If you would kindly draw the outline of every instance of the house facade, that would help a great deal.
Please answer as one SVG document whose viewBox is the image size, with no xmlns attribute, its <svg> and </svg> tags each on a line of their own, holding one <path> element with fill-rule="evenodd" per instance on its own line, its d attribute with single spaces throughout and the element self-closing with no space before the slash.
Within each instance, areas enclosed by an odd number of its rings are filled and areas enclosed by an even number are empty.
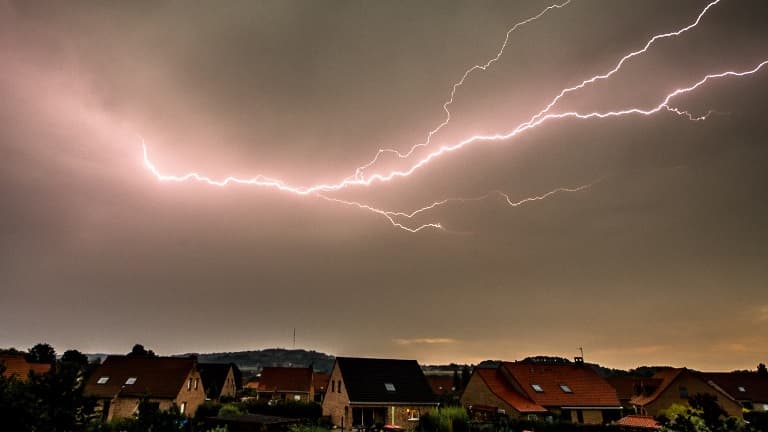
<svg viewBox="0 0 768 432">
<path fill-rule="evenodd" d="M 97 410 L 105 421 L 131 417 L 137 414 L 139 403 L 143 397 L 148 397 L 150 402 L 157 405 L 160 410 L 167 410 L 174 406 L 178 407 L 182 414 L 193 417 L 199 405 L 205 401 L 206 397 L 196 360 L 188 358 L 131 356 L 108 356 L 104 362 L 92 373 L 85 387 L 84 394 L 98 399 Z"/>
<path fill-rule="evenodd" d="M 741 418 L 743 416 L 741 404 L 723 389 L 710 382 L 702 375 L 684 368 L 669 368 L 657 371 L 653 377 L 659 385 L 653 386 L 647 386 L 641 389 L 642 393 L 635 396 L 630 400 L 637 414 L 656 417 L 664 410 L 675 404 L 689 405 L 689 398 L 697 394 L 708 394 L 714 396 L 719 404 L 729 415 Z"/>
<path fill-rule="evenodd" d="M 218 400 L 225 398 L 234 398 L 237 393 L 236 375 L 235 370 L 236 366 L 231 363 L 225 363 L 221 364 L 213 363 L 200 363 L 198 366 L 207 399 Z"/>
<path fill-rule="evenodd" d="M 338 357 L 335 361 L 323 402 L 323 415 L 329 417 L 333 425 L 343 429 L 364 428 L 375 425 L 394 425 L 409 430 L 413 430 L 422 414 L 437 407 L 436 399 L 418 363 L 414 360 L 404 360 Z"/>
<path fill-rule="evenodd" d="M 259 378 L 258 383 L 255 387 L 256 398 L 260 400 L 271 400 L 292 401 L 309 402 L 314 400 L 314 373 L 312 368 L 306 367 L 264 367 Z"/>
<path fill-rule="evenodd" d="M 561 421 L 584 424 L 600 424 L 618 420 L 621 416 L 622 408 L 614 389 L 589 366 L 578 360 L 576 363 L 555 364 L 530 362 L 503 362 L 494 368 L 476 368 L 461 398 L 461 404 L 472 409 L 479 407 L 483 410 L 495 409 L 499 413 L 515 418 L 543 421 Z"/>
</svg>

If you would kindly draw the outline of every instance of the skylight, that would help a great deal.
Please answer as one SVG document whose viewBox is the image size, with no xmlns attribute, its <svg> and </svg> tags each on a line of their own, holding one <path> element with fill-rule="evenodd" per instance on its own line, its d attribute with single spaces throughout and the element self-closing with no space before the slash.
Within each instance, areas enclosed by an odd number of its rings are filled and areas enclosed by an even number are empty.
<svg viewBox="0 0 768 432">
<path fill-rule="evenodd" d="M 396 391 L 394 384 L 390 383 L 385 383 L 384 385 L 387 391 L 392 392 Z"/>
<path fill-rule="evenodd" d="M 544 391 L 542 387 L 538 384 L 531 384 L 531 386 L 536 392 L 540 393 Z"/>
<path fill-rule="evenodd" d="M 136 377 L 130 377 L 126 380 L 125 384 L 127 385 L 131 385 L 135 383 L 137 379 Z"/>
<path fill-rule="evenodd" d="M 560 387 L 563 392 L 568 393 L 572 393 L 572 390 L 568 385 L 564 384 L 560 384 Z"/>
<path fill-rule="evenodd" d="M 103 376 L 99 378 L 98 377 L 97 384 L 105 384 L 109 381 L 109 377 L 107 376 Z"/>
<path fill-rule="evenodd" d="M 746 391 L 745 387 L 741 386 L 739 386 L 738 389 L 739 392 L 746 392 Z"/>
</svg>

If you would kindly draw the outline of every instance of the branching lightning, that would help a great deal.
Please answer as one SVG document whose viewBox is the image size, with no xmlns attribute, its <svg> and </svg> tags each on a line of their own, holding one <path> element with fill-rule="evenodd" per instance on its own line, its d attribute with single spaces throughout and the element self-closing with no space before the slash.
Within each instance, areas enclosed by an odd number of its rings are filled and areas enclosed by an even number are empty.
<svg viewBox="0 0 768 432">
<path fill-rule="evenodd" d="M 768 59 L 745 71 L 727 71 L 709 74 L 690 85 L 678 88 L 665 96 L 657 105 L 643 108 L 635 106 L 613 111 L 580 112 L 576 111 L 552 112 L 553 108 L 568 94 L 582 89 L 598 81 L 607 79 L 614 75 L 631 59 L 647 52 L 658 40 L 678 36 L 696 27 L 708 11 L 723 0 L 711 0 L 692 23 L 678 30 L 653 36 L 643 47 L 624 56 L 607 72 L 589 78 L 574 86 L 564 88 L 543 108 L 526 121 L 503 133 L 488 135 L 474 135 L 449 145 L 443 145 L 431 151 L 405 168 L 392 170 L 388 172 L 365 175 L 365 171 L 374 165 L 382 154 L 391 153 L 402 159 L 409 159 L 418 148 L 426 147 L 431 143 L 432 137 L 451 121 L 450 105 L 454 102 L 457 90 L 475 70 L 485 70 L 501 58 L 508 43 L 511 33 L 521 26 L 536 20 L 552 9 L 565 7 L 571 0 L 547 7 L 537 15 L 517 24 L 507 31 L 505 39 L 497 55 L 484 64 L 470 67 L 458 82 L 453 85 L 450 97 L 442 106 L 446 115 L 444 121 L 428 133 L 425 142 L 415 145 L 404 153 L 391 149 L 379 149 L 374 158 L 368 163 L 356 169 L 354 174 L 336 183 L 323 183 L 306 186 L 291 185 L 281 180 L 260 175 L 249 178 L 240 178 L 232 176 L 217 180 L 196 172 L 179 175 L 164 175 L 150 160 L 146 144 L 142 142 L 144 166 L 160 181 L 180 182 L 195 181 L 221 187 L 231 184 L 247 185 L 270 188 L 302 196 L 312 195 L 327 201 L 354 207 L 372 212 L 385 218 L 395 227 L 414 233 L 426 229 L 444 229 L 443 224 L 436 222 L 408 226 L 404 222 L 424 213 L 452 202 L 469 202 L 483 200 L 495 196 L 504 198 L 510 207 L 515 207 L 534 201 L 542 200 L 558 193 L 583 191 L 597 182 L 573 188 L 558 188 L 544 194 L 513 201 L 505 192 L 493 191 L 478 197 L 464 198 L 446 198 L 409 212 L 385 210 L 366 204 L 334 197 L 328 195 L 354 186 L 366 187 L 376 183 L 386 183 L 396 179 L 407 177 L 440 157 L 480 142 L 506 141 L 552 120 L 567 119 L 589 120 L 634 115 L 650 116 L 661 111 L 667 111 L 692 121 L 705 120 L 713 111 L 698 116 L 670 104 L 674 98 L 694 91 L 712 80 L 729 77 L 742 77 L 755 74 L 768 64 Z"/>
</svg>

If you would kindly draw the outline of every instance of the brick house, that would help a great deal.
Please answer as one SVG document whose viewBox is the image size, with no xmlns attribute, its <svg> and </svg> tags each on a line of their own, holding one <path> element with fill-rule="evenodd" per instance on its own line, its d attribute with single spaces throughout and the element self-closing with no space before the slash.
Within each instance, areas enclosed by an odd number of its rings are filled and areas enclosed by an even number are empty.
<svg viewBox="0 0 768 432">
<path fill-rule="evenodd" d="M 264 367 L 259 378 L 258 383 L 255 387 L 256 398 L 260 400 L 284 400 L 309 402 L 314 400 L 314 376 L 313 369 L 308 367 Z"/>
<path fill-rule="evenodd" d="M 235 370 L 236 366 L 232 363 L 199 363 L 198 367 L 207 399 L 219 400 L 222 398 L 234 398 L 237 393 L 237 382 Z"/>
<path fill-rule="evenodd" d="M 436 399 L 417 361 L 413 360 L 405 360 L 337 357 L 330 375 L 330 385 L 327 389 L 322 405 L 323 415 L 329 417 L 332 424 L 343 429 L 349 429 L 353 427 L 363 428 L 375 425 L 394 425 L 410 430 L 414 429 L 421 414 L 437 407 Z"/>
<path fill-rule="evenodd" d="M 44 363 L 29 363 L 23 354 L 4 354 L 0 356 L 0 362 L 5 368 L 3 375 L 7 378 L 15 377 L 16 380 L 26 381 L 30 374 L 44 374 L 50 372 L 51 365 Z"/>
<path fill-rule="evenodd" d="M 589 366 L 578 360 L 577 363 L 556 364 L 529 362 L 502 362 L 495 368 L 476 368 L 461 397 L 462 405 L 473 408 L 477 406 L 486 410 L 490 407 L 513 418 L 525 418 L 530 420 L 561 421 L 586 424 L 599 424 L 617 420 L 621 417 L 621 406 L 614 389 Z"/>
<path fill-rule="evenodd" d="M 315 372 L 313 378 L 314 389 L 315 393 L 314 400 L 316 402 L 322 402 L 325 395 L 326 390 L 329 385 L 330 381 L 330 374 L 326 373 L 319 372 Z"/>
<path fill-rule="evenodd" d="M 699 394 L 709 394 L 714 396 L 723 409 L 727 412 L 729 416 L 742 417 L 742 407 L 737 400 L 721 388 L 705 379 L 703 375 L 684 368 L 669 368 L 656 371 L 653 377 L 659 384 L 655 386 L 646 386 L 639 390 L 643 393 L 635 395 L 630 401 L 637 414 L 652 416 L 656 417 L 663 410 L 674 404 L 688 405 L 689 397 Z"/>
<path fill-rule="evenodd" d="M 148 396 L 151 403 L 156 403 L 162 411 L 176 405 L 184 415 L 193 416 L 206 397 L 200 374 L 197 369 L 197 361 L 191 358 L 129 356 L 108 356 L 103 363 L 94 370 L 85 386 L 84 395 L 97 398 L 98 402 L 97 409 L 101 412 L 104 422 L 136 415 L 139 402 L 143 397 Z"/>
<path fill-rule="evenodd" d="M 712 385 L 718 387 L 726 392 L 736 400 L 746 409 L 753 411 L 760 411 L 764 412 L 768 411 L 768 375 L 754 372 L 732 372 L 728 373 L 701 373 L 702 378 Z"/>
</svg>

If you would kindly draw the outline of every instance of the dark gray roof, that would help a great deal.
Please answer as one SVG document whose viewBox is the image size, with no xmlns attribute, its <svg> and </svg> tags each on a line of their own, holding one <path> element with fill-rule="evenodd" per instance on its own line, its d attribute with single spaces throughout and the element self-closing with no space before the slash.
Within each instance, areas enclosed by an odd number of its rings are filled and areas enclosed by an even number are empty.
<svg viewBox="0 0 768 432">
<path fill-rule="evenodd" d="M 373 403 L 377 402 L 427 404 L 436 403 L 435 397 L 417 361 L 413 360 L 404 360 L 338 357 L 336 361 L 342 375 L 343 385 L 347 392 L 351 403 Z"/>
<path fill-rule="evenodd" d="M 198 367 L 206 394 L 210 397 L 219 397 L 223 388 L 224 388 L 225 381 L 230 369 L 233 367 L 231 363 L 199 363 Z"/>
</svg>

